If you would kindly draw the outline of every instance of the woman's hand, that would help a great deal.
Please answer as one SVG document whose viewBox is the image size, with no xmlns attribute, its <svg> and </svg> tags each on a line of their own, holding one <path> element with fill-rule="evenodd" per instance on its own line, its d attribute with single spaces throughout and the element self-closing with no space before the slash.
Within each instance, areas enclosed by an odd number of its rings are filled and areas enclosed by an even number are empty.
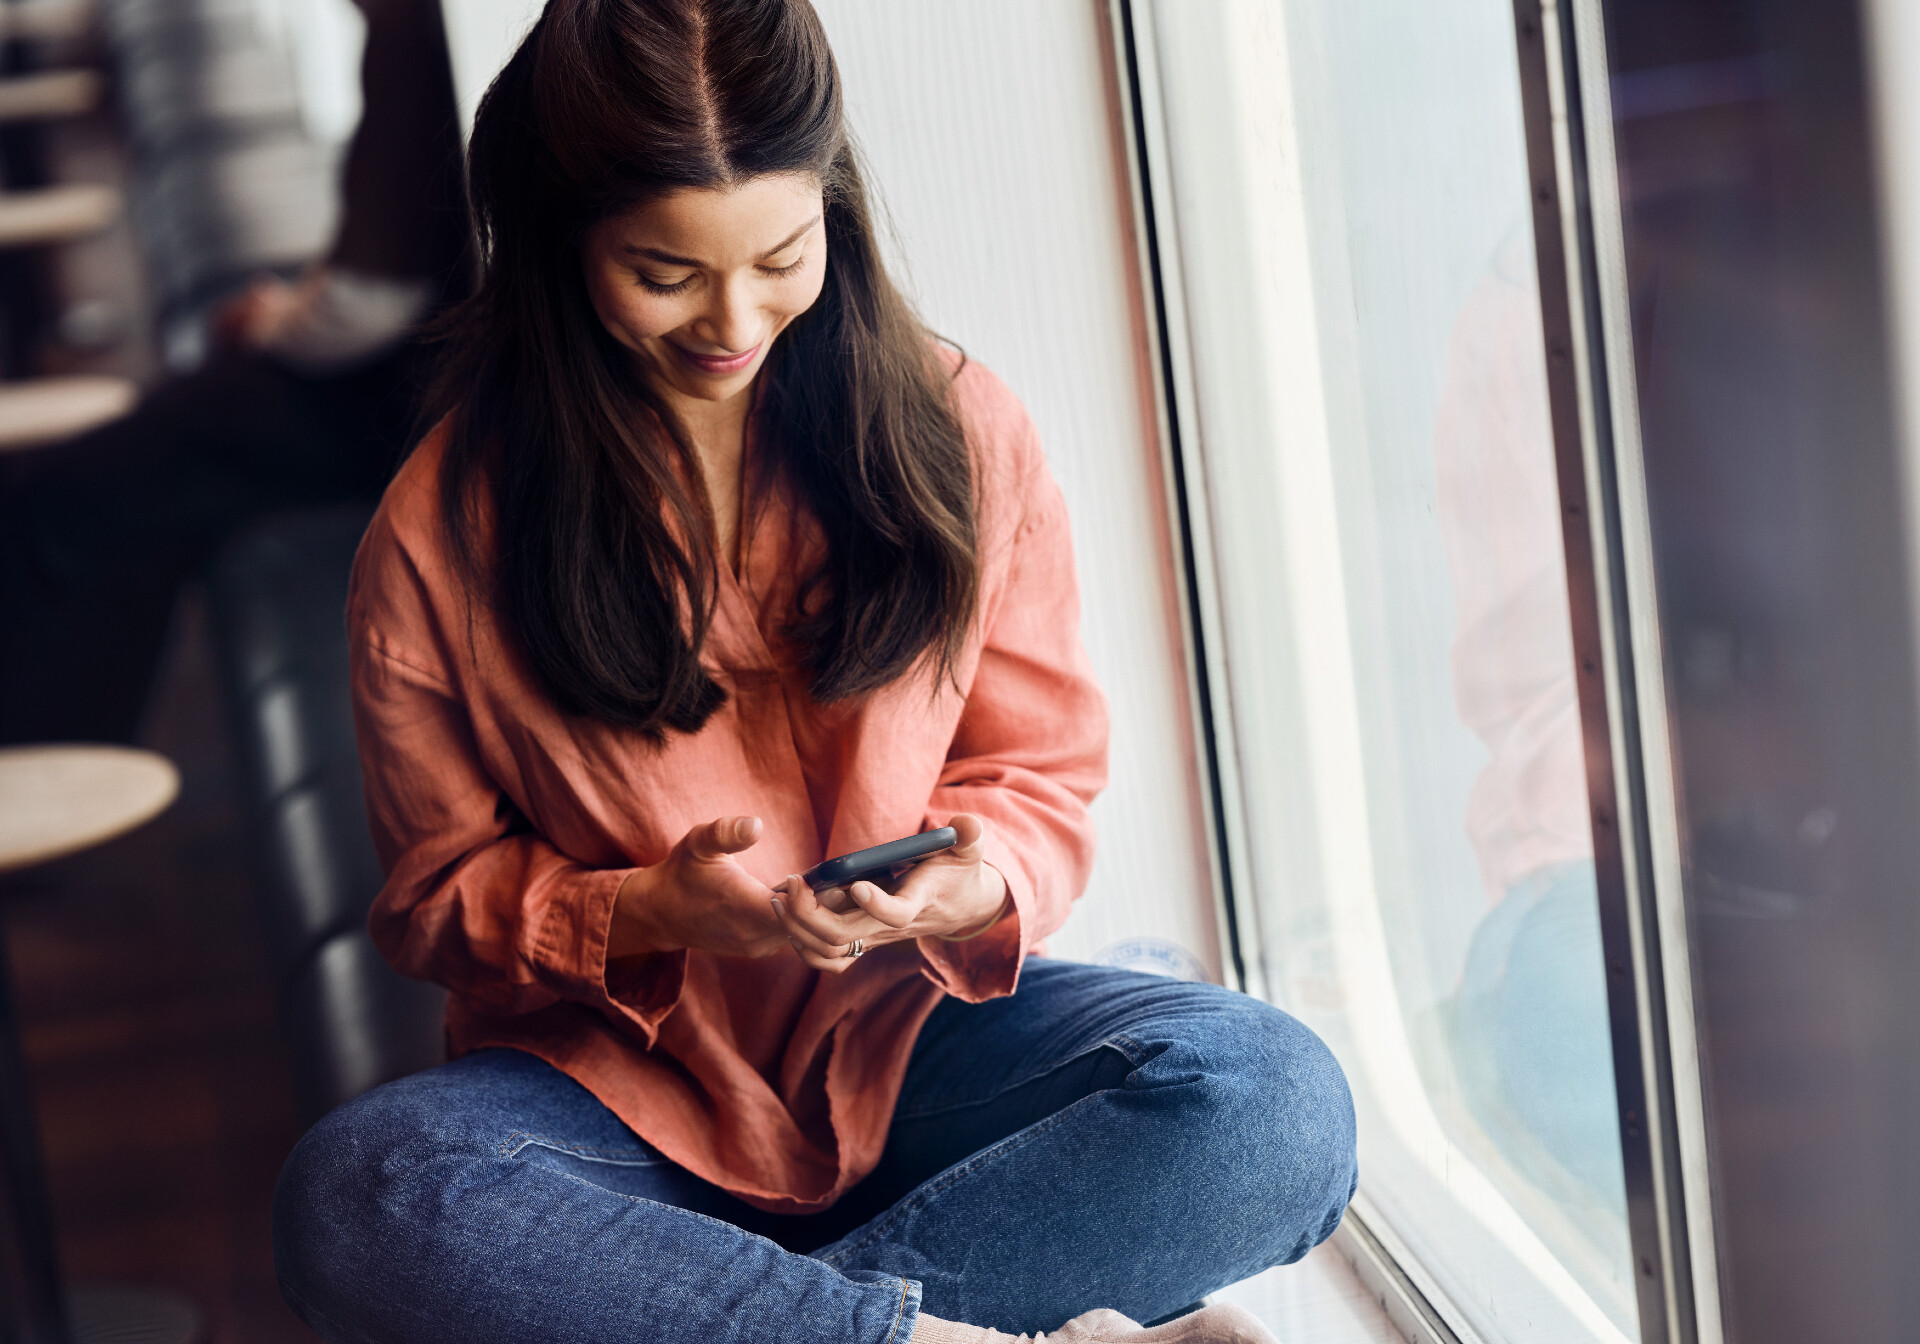
<svg viewBox="0 0 1920 1344">
<path fill-rule="evenodd" d="M 760 838 L 762 823 L 754 817 L 727 817 L 691 829 L 662 862 L 632 872 L 618 891 L 608 942 L 608 960 L 685 949 L 696 949 L 727 956 L 764 957 L 779 951 L 787 938 L 767 907 L 773 891 L 742 869 L 732 856 L 751 847 Z"/>
<path fill-rule="evenodd" d="M 985 825 L 974 815 L 960 813 L 949 821 L 958 833 L 956 846 L 917 863 L 890 893 L 872 882 L 860 881 L 848 888 L 852 906 L 842 914 L 825 906 L 799 876 L 790 876 L 777 885 L 773 906 L 788 939 L 806 964 L 829 973 L 842 973 L 855 963 L 848 953 L 855 938 L 866 948 L 928 936 L 965 937 L 982 931 L 1000 918 L 1009 900 L 1005 877 L 983 860 Z"/>
</svg>

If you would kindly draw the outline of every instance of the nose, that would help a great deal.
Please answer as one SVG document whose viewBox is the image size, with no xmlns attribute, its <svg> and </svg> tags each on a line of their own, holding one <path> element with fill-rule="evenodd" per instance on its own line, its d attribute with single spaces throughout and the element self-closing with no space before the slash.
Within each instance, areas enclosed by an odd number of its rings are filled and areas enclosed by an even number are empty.
<svg viewBox="0 0 1920 1344">
<path fill-rule="evenodd" d="M 713 353 L 741 354 L 755 344 L 760 334 L 758 315 L 751 300 L 750 287 L 743 277 L 730 277 L 724 284 L 715 288 L 711 304 L 693 324 L 694 335 L 718 348 Z"/>
</svg>

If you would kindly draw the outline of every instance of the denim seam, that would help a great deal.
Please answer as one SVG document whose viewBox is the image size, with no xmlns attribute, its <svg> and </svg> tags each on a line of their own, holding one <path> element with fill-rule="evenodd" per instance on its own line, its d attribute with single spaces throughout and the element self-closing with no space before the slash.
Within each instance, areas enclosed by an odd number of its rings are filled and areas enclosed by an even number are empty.
<svg viewBox="0 0 1920 1344">
<path fill-rule="evenodd" d="M 640 1196 L 632 1195 L 597 1185 L 576 1174 L 552 1168 L 543 1168 L 555 1175 L 587 1186 L 597 1192 L 634 1203 L 685 1214 L 736 1233 L 766 1241 L 773 1246 L 778 1244 L 736 1225 L 697 1211 Z"/>
<path fill-rule="evenodd" d="M 1094 1043 L 1085 1049 L 1039 1068 L 1034 1072 L 1004 1083 L 994 1091 L 962 1100 L 944 1102 L 934 1106 L 911 1109 L 896 1109 L 893 1120 L 918 1119 L 989 1103 L 1008 1092 L 1037 1080 L 1101 1048 L 1113 1048 L 1136 1067 L 1146 1062 L 1151 1053 L 1126 1036 L 1114 1036 Z"/>
<path fill-rule="evenodd" d="M 500 1156 L 511 1159 L 527 1146 L 538 1146 L 546 1149 L 612 1165 L 642 1166 L 662 1164 L 667 1160 L 660 1156 L 636 1156 L 636 1150 L 628 1149 L 615 1150 L 584 1145 L 567 1144 L 522 1131 L 515 1131 L 500 1143 L 498 1150 Z"/>
<path fill-rule="evenodd" d="M 894 1321 L 889 1331 L 885 1344 L 891 1344 L 897 1338 L 904 1315 L 905 1307 L 909 1293 L 907 1281 L 900 1279 L 901 1293 Z"/>
<path fill-rule="evenodd" d="M 868 1224 L 862 1237 L 829 1257 L 820 1257 L 824 1263 L 837 1267 L 842 1260 L 874 1242 L 879 1236 L 947 1190 L 976 1171 L 1024 1147 L 1067 1119 L 1088 1102 L 1097 1099 L 1100 1094 L 1096 1093 L 1080 1099 L 1059 1111 L 977 1153 L 965 1163 L 951 1169 L 923 1185 L 911 1195 Z"/>
</svg>

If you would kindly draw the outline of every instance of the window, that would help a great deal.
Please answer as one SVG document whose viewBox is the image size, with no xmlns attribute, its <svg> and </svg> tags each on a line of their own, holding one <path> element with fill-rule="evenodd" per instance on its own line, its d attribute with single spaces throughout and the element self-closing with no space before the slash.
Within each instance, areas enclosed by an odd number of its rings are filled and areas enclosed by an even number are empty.
<svg viewBox="0 0 1920 1344">
<path fill-rule="evenodd" d="M 1428 1291 L 1488 1341 L 1619 1341 L 1639 1338 L 1555 472 L 1512 6 L 1497 0 L 1181 4 L 1164 0 L 1131 11 L 1164 298 L 1174 350 L 1184 470 L 1210 626 L 1211 686 L 1229 831 L 1236 832 L 1238 938 L 1249 988 L 1288 1008 L 1326 1038 L 1349 1072 L 1361 1124 L 1361 1214 Z"/>
</svg>

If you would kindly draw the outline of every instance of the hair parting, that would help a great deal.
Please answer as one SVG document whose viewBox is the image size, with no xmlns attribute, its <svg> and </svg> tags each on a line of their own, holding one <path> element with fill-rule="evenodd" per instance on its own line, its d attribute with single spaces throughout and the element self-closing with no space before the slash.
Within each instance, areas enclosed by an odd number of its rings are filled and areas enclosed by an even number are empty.
<svg viewBox="0 0 1920 1344">
<path fill-rule="evenodd" d="M 822 27 L 806 0 L 552 0 L 482 101 L 469 148 L 468 179 L 482 262 L 477 290 L 451 317 L 430 412 L 450 425 L 440 478 L 442 519 L 470 588 L 493 607 L 560 708 L 653 736 L 698 730 L 726 699 L 699 659 L 715 607 L 718 577 L 713 520 L 697 459 L 684 429 L 594 313 L 580 268 L 579 239 L 590 225 L 677 190 L 724 188 L 767 173 L 811 172 L 822 181 L 828 260 L 821 298 L 772 345 L 755 386 L 753 433 L 765 466 L 807 505 L 825 533 L 825 559 L 806 577 L 786 631 L 805 652 L 814 696 L 828 702 L 864 695 L 919 668 L 949 680 L 974 618 L 979 580 L 975 469 L 951 399 L 951 378 L 929 334 L 886 273 L 860 168 L 844 128 L 838 74 Z"/>
</svg>

